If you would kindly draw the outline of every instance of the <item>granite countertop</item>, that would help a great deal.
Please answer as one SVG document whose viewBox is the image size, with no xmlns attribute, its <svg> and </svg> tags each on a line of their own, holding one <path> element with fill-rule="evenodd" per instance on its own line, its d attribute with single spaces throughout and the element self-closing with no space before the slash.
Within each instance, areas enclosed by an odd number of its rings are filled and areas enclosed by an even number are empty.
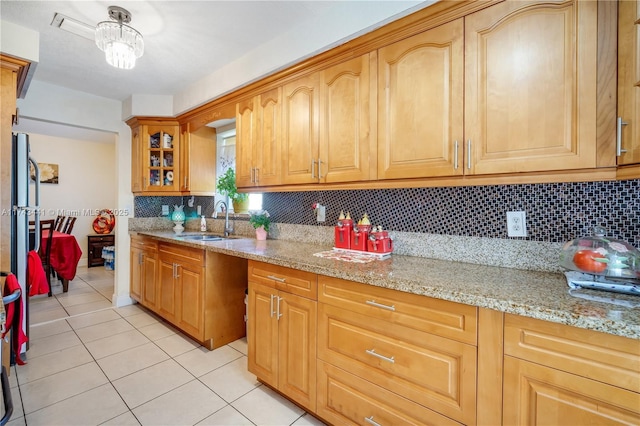
<svg viewBox="0 0 640 426">
<path fill-rule="evenodd" d="M 315 254 L 332 248 L 319 245 L 283 240 L 258 241 L 251 238 L 234 238 L 213 242 L 202 242 L 182 240 L 172 232 L 162 231 L 140 231 L 131 233 L 154 237 L 159 240 L 244 258 L 372 285 L 495 310 L 593 330 L 640 340 L 640 297 L 593 290 L 574 290 L 571 295 L 563 274 L 548 272 L 531 271 L 409 256 L 393 255 L 389 258 L 366 263 L 356 263 L 314 256 Z"/>
</svg>

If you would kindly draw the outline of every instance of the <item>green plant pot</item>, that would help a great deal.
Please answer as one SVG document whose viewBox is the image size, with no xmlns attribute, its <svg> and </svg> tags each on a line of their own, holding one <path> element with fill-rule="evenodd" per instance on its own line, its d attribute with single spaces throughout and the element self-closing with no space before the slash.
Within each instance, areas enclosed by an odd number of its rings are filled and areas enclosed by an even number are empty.
<svg viewBox="0 0 640 426">
<path fill-rule="evenodd" d="M 235 213 L 248 213 L 249 204 L 249 200 L 248 199 L 245 201 L 239 201 L 233 200 L 232 202 L 233 208 Z"/>
</svg>

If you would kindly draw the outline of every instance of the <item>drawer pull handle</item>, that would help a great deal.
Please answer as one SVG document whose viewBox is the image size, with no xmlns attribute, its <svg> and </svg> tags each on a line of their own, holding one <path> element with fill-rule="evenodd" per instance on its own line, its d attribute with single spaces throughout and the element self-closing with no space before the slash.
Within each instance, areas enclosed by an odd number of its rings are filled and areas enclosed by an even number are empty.
<svg viewBox="0 0 640 426">
<path fill-rule="evenodd" d="M 373 415 L 369 417 L 365 417 L 364 420 L 368 423 L 374 426 L 381 426 L 380 424 L 373 420 L 374 415 L 373 417 Z"/>
<path fill-rule="evenodd" d="M 389 362 L 391 363 L 395 363 L 394 357 L 386 357 L 375 352 L 375 349 L 370 349 L 372 350 L 365 350 L 365 352 L 373 356 Z"/>
<path fill-rule="evenodd" d="M 267 278 L 280 282 L 284 283 L 286 280 L 286 278 L 281 278 L 269 275 L 268 274 Z"/>
<path fill-rule="evenodd" d="M 392 311 L 395 311 L 395 305 L 390 305 L 392 306 L 381 304 L 374 301 L 376 300 L 366 300 L 366 304 L 380 308 Z"/>
</svg>

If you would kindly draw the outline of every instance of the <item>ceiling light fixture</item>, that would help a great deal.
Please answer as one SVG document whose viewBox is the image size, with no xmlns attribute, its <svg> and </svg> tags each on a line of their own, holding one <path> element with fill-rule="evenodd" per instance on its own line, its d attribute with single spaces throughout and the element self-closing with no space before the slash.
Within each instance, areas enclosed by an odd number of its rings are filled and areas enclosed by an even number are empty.
<svg viewBox="0 0 640 426">
<path fill-rule="evenodd" d="M 142 36 L 139 32 L 127 24 L 131 21 L 131 14 L 123 8 L 116 6 L 109 6 L 108 13 L 112 21 L 105 21 L 101 22 L 96 26 L 95 37 L 96 44 L 101 50 L 105 52 L 107 62 L 114 67 L 122 69 L 132 69 L 135 65 L 136 59 L 141 57 L 144 51 L 144 44 Z"/>
</svg>

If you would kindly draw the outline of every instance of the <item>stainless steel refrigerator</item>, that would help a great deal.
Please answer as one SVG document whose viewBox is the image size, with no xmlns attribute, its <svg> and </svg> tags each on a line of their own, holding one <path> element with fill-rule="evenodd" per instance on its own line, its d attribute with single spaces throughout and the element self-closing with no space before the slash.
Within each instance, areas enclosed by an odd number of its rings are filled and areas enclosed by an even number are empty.
<svg viewBox="0 0 640 426">
<path fill-rule="evenodd" d="M 40 243 L 40 232 L 29 232 L 29 221 L 35 221 L 35 230 L 39 230 L 40 224 L 40 211 L 39 206 L 40 192 L 40 173 L 37 162 L 30 156 L 29 138 L 27 134 L 21 133 L 14 133 L 12 143 L 12 199 L 11 232 L 11 270 L 18 279 L 23 297 L 20 298 L 21 307 L 25 320 L 22 325 L 25 335 L 29 336 L 28 327 L 29 319 L 27 277 L 27 255 L 30 250 L 38 250 Z M 24 343 L 21 348 L 20 353 L 24 353 L 28 349 Z M 35 178 L 31 179 L 31 168 L 35 171 Z"/>
</svg>

